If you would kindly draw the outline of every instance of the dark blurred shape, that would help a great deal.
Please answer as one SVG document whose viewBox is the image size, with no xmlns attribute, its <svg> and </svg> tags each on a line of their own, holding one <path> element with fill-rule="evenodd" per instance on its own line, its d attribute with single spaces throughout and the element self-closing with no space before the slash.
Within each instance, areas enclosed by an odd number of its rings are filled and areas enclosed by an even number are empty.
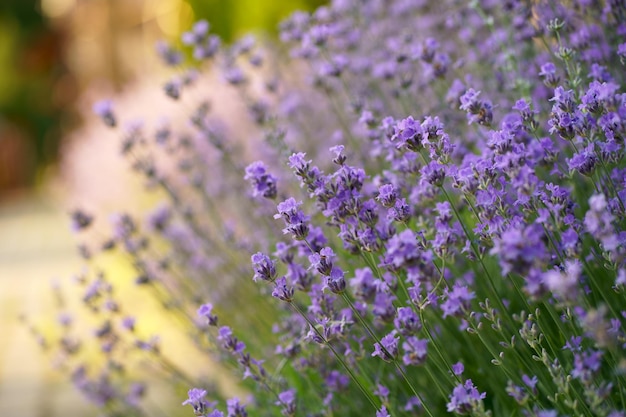
<svg viewBox="0 0 626 417">
<path fill-rule="evenodd" d="M 42 14 L 39 1 L 33 0 L 1 0 L 0 5 L 0 198 L 8 190 L 34 185 L 45 166 L 56 159 L 61 133 L 59 124 L 67 105 L 74 100 L 76 92 L 73 82 L 60 58 L 65 40 L 62 31 L 52 27 Z"/>
</svg>

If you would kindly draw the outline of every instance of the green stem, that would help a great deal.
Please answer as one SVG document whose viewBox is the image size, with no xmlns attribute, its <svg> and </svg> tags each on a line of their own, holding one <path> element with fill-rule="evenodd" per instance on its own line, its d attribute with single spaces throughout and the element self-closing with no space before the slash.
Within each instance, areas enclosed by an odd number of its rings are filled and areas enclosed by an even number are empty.
<svg viewBox="0 0 626 417">
<path fill-rule="evenodd" d="M 362 384 L 354 373 L 339 354 L 334 348 L 330 342 L 324 338 L 324 337 L 315 326 L 304 312 L 293 302 L 289 302 L 292 308 L 306 320 L 309 325 L 317 335 L 332 352 L 336 359 L 349 375 L 355 383 L 371 405 L 377 412 L 379 408 L 374 399 L 370 393 Z"/>
</svg>

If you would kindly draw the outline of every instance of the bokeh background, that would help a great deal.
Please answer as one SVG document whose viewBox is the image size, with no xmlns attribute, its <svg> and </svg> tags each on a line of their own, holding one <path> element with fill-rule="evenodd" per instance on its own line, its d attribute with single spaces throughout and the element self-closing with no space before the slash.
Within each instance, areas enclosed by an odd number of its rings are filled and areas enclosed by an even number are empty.
<svg viewBox="0 0 626 417">
<path fill-rule="evenodd" d="M 93 209 L 111 210 L 126 197 L 115 182 L 125 164 L 116 162 L 115 147 L 107 143 L 112 137 L 99 133 L 103 130 L 89 110 L 98 98 L 119 96 L 130 102 L 143 95 L 144 86 L 154 84 L 152 93 L 160 93 L 158 81 L 166 79 L 154 51 L 155 42 L 161 38 L 175 43 L 183 31 L 201 17 L 209 20 L 213 31 L 229 42 L 250 31 L 269 38 L 277 37 L 277 23 L 294 10 L 312 10 L 325 2 L 317 0 L 1 0 L 0 5 L 0 416 L 94 416 L 98 414 L 53 367 L 53 359 L 46 355 L 20 317 L 25 315 L 29 322 L 45 326 L 42 317 L 54 320 L 56 298 L 53 289 L 58 285 L 64 286 L 81 268 L 74 236 L 70 233 L 68 212 L 77 204 Z M 164 395 L 160 402 L 179 401 L 177 397 Z M 167 333 L 164 322 L 159 322 L 158 330 Z M 123 266 L 115 275 L 124 280 Z M 137 308 L 152 308 L 147 300 Z M 164 407 L 157 400 L 153 407 Z M 108 181 L 98 182 L 104 176 Z"/>
</svg>

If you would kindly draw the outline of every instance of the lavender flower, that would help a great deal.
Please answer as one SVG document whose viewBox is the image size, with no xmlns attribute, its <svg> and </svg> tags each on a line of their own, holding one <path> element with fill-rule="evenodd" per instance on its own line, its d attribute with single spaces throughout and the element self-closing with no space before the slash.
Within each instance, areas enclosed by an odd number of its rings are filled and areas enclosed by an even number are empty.
<svg viewBox="0 0 626 417">
<path fill-rule="evenodd" d="M 292 302 L 294 294 L 294 290 L 292 286 L 288 285 L 287 281 L 285 277 L 280 277 L 274 281 L 275 286 L 272 292 L 272 296 L 286 302 Z"/>
<path fill-rule="evenodd" d="M 235 397 L 227 400 L 227 417 L 247 417 L 248 414 L 244 405 L 241 404 L 238 398 Z"/>
<path fill-rule="evenodd" d="M 268 281 L 274 281 L 277 275 L 276 268 L 276 262 L 272 260 L 266 255 L 260 252 L 258 252 L 252 256 L 251 260 L 253 264 L 254 274 L 253 279 L 255 282 L 259 280 Z"/>
<path fill-rule="evenodd" d="M 395 330 L 385 336 L 378 342 L 374 343 L 374 352 L 370 355 L 374 357 L 377 356 L 385 361 L 389 362 L 395 360 L 398 353 L 398 345 L 399 337 L 395 337 Z"/>
<path fill-rule="evenodd" d="M 274 219 L 282 218 L 287 226 L 282 230 L 285 234 L 290 233 L 295 240 L 305 240 L 309 232 L 308 216 L 305 216 L 303 212 L 297 208 L 303 203 L 301 202 L 297 202 L 294 198 L 290 198 L 282 202 L 277 205 L 278 213 L 274 215 Z"/>
<path fill-rule="evenodd" d="M 436 416 L 449 412 L 483 417 L 496 414 L 562 416 L 577 414 L 617 417 L 623 414 L 621 364 L 626 361 L 623 298 L 626 282 L 626 157 L 626 98 L 622 66 L 626 28 L 624 10 L 613 1 L 592 8 L 588 2 L 508 2 L 505 8 L 493 1 L 474 2 L 395 0 L 375 1 L 335 0 L 309 13 L 296 13 L 280 27 L 288 54 L 248 36 L 224 48 L 204 20 L 182 35 L 184 54 L 165 43 L 159 45 L 160 58 L 177 71 L 164 82 L 166 95 L 186 103 L 167 102 L 190 115 L 168 110 L 170 121 L 145 131 L 137 122 L 122 132 L 123 158 L 165 201 L 143 221 L 126 213 L 117 217 L 106 246 L 129 257 L 140 282 L 160 296 L 166 315 L 176 314 L 185 331 L 199 347 L 242 375 L 249 398 L 227 400 L 224 413 L 208 402 L 205 390 L 192 389 L 186 402 L 199 416 L 245 417 L 250 414 L 347 415 L 368 412 L 382 417 L 405 412 Z M 155 339 L 141 338 L 112 285 L 89 269 L 80 280 L 85 303 L 100 319 L 88 338 L 77 337 L 82 315 L 72 313 L 72 326 L 64 319 L 57 334 L 44 339 L 62 361 L 79 361 L 78 348 L 94 342 L 101 356 L 71 377 L 79 389 L 98 406 L 121 415 L 146 414 L 140 399 L 144 387 L 119 369 L 131 368 L 133 357 L 120 342 L 130 337 L 130 347 L 156 363 L 171 383 L 209 378 L 208 369 L 189 375 Z M 79 250 L 97 263 L 103 244 L 86 234 Z M 94 109 L 109 127 L 118 123 L 112 104 L 106 102 Z M 269 220 L 279 177 L 286 196 L 277 201 L 275 219 L 283 219 L 282 227 Z M 77 231 L 87 228 L 92 218 L 77 211 L 71 218 Z M 251 261 L 254 280 L 270 284 L 250 289 L 247 256 Z M 410 370 L 412 366 L 425 366 L 428 379 Z M 255 198 L 254 204 L 242 204 L 247 188 Z M 198 61 L 186 69 L 183 57 L 191 55 Z M 287 303 L 254 301 L 269 295 Z M 271 361 L 251 354 L 279 354 Z M 196 320 L 183 320 L 198 306 Z M 241 166 L 240 154 L 255 162 Z M 216 76 L 202 75 L 209 66 Z"/>
<path fill-rule="evenodd" d="M 264 163 L 260 161 L 256 161 L 246 167 L 246 172 L 244 179 L 249 181 L 253 188 L 253 196 L 257 196 L 260 195 L 265 198 L 274 199 L 277 194 L 277 186 L 276 188 L 277 178 L 267 172 Z"/>
<path fill-rule="evenodd" d="M 296 393 L 294 389 L 289 389 L 278 394 L 278 400 L 275 404 L 281 406 L 281 412 L 284 416 L 289 417 L 294 416 L 297 410 L 296 403 Z"/>
<path fill-rule="evenodd" d="M 411 365 L 415 366 L 424 364 L 426 360 L 427 353 L 427 349 L 428 339 L 419 339 L 413 336 L 409 336 L 406 340 L 402 345 L 403 350 L 404 354 L 402 358 L 404 364 L 408 366 Z"/>
<path fill-rule="evenodd" d="M 213 305 L 210 303 L 206 303 L 208 304 L 203 304 L 197 311 L 198 316 L 206 318 L 210 326 L 215 326 L 217 325 L 218 317 L 212 313 L 213 309 Z"/>
<path fill-rule="evenodd" d="M 394 325 L 397 330 L 402 334 L 406 336 L 417 334 L 421 330 L 422 326 L 421 322 L 419 318 L 412 308 L 408 307 L 399 307 L 397 310 L 397 315 L 394 321 Z"/>
<path fill-rule="evenodd" d="M 387 184 L 380 187 L 378 195 L 376 200 L 380 202 L 383 207 L 389 208 L 393 207 L 398 197 L 399 197 L 397 189 L 391 184 Z"/>
<path fill-rule="evenodd" d="M 566 261 L 563 272 L 553 270 L 549 271 L 544 274 L 544 280 L 547 288 L 560 298 L 560 299 L 573 301 L 577 298 L 579 286 L 581 285 L 582 264 L 578 261 Z"/>
<path fill-rule="evenodd" d="M 188 391 L 188 399 L 183 402 L 182 405 L 192 405 L 194 412 L 197 416 L 203 416 L 207 414 L 209 408 L 213 407 L 213 404 L 209 403 L 205 398 L 208 391 L 198 388 L 193 388 Z"/>
<path fill-rule="evenodd" d="M 396 142 L 397 149 L 406 148 L 417 153 L 423 146 L 423 133 L 421 124 L 411 116 L 402 120 L 396 124 L 393 135 L 391 137 L 391 141 Z"/>
<path fill-rule="evenodd" d="M 72 225 L 71 226 L 72 230 L 76 232 L 81 231 L 88 228 L 92 224 L 93 220 L 93 216 L 92 216 L 81 210 L 74 210 L 71 214 Z"/>
<path fill-rule="evenodd" d="M 471 379 L 467 379 L 464 384 L 457 384 L 449 398 L 450 400 L 447 405 L 447 411 L 459 414 L 468 414 L 477 410 L 482 404 L 482 400 L 486 397 L 486 393 L 480 393 L 473 383 Z"/>
<path fill-rule="evenodd" d="M 460 104 L 459 109 L 466 111 L 467 115 L 468 124 L 477 123 L 481 125 L 490 126 L 493 118 L 492 109 L 492 105 L 490 101 L 484 101 L 479 99 L 481 92 L 470 88 L 460 97 Z"/>
<path fill-rule="evenodd" d="M 408 229 L 396 235 L 395 235 L 389 240 L 387 244 L 384 264 L 392 268 L 397 268 L 414 265 L 418 261 L 420 257 L 416 236 L 414 232 Z"/>
</svg>

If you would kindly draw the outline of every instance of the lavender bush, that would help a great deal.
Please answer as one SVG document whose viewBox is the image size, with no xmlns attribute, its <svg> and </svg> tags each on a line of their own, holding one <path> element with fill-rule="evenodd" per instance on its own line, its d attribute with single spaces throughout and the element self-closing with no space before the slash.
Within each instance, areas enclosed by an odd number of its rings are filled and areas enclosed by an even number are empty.
<svg viewBox="0 0 626 417">
<path fill-rule="evenodd" d="M 625 416 L 626 172 L 624 161 L 626 96 L 623 92 L 626 52 L 626 5 L 619 1 L 501 1 L 337 0 L 311 14 L 296 13 L 281 25 L 282 47 L 259 44 L 249 37 L 225 48 L 203 20 L 182 36 L 183 52 L 163 43 L 157 50 L 176 74 L 163 85 L 164 94 L 188 107 L 188 127 L 180 132 L 162 124 L 152 133 L 136 124 L 122 130 L 122 154 L 163 200 L 143 221 L 126 214 L 116 218 L 111 238 L 81 246 L 84 257 L 93 258 L 106 251 L 121 251 L 133 259 L 138 283 L 158 296 L 170 315 L 176 316 L 198 348 L 241 378 L 239 398 L 210 381 L 210 366 L 191 376 L 170 363 L 155 342 L 134 335 L 135 318 L 123 315 L 105 274 L 86 274 L 84 302 L 99 312 L 103 321 L 96 334 L 104 361 L 100 371 L 76 366 L 71 379 L 108 415 L 144 415 L 141 396 L 146 387 L 119 370 L 135 350 L 151 356 L 173 389 L 189 389 L 180 415 L 243 417 L 247 415 L 324 416 L 343 415 L 606 416 Z M 221 99 L 196 86 L 205 68 L 220 71 L 245 106 L 225 121 L 211 114 Z M 113 103 L 103 101 L 94 109 L 111 128 L 125 126 Z M 78 209 L 72 217 L 75 230 L 87 230 L 93 218 Z M 71 364 L 75 345 L 63 337 L 60 349 Z"/>
</svg>

